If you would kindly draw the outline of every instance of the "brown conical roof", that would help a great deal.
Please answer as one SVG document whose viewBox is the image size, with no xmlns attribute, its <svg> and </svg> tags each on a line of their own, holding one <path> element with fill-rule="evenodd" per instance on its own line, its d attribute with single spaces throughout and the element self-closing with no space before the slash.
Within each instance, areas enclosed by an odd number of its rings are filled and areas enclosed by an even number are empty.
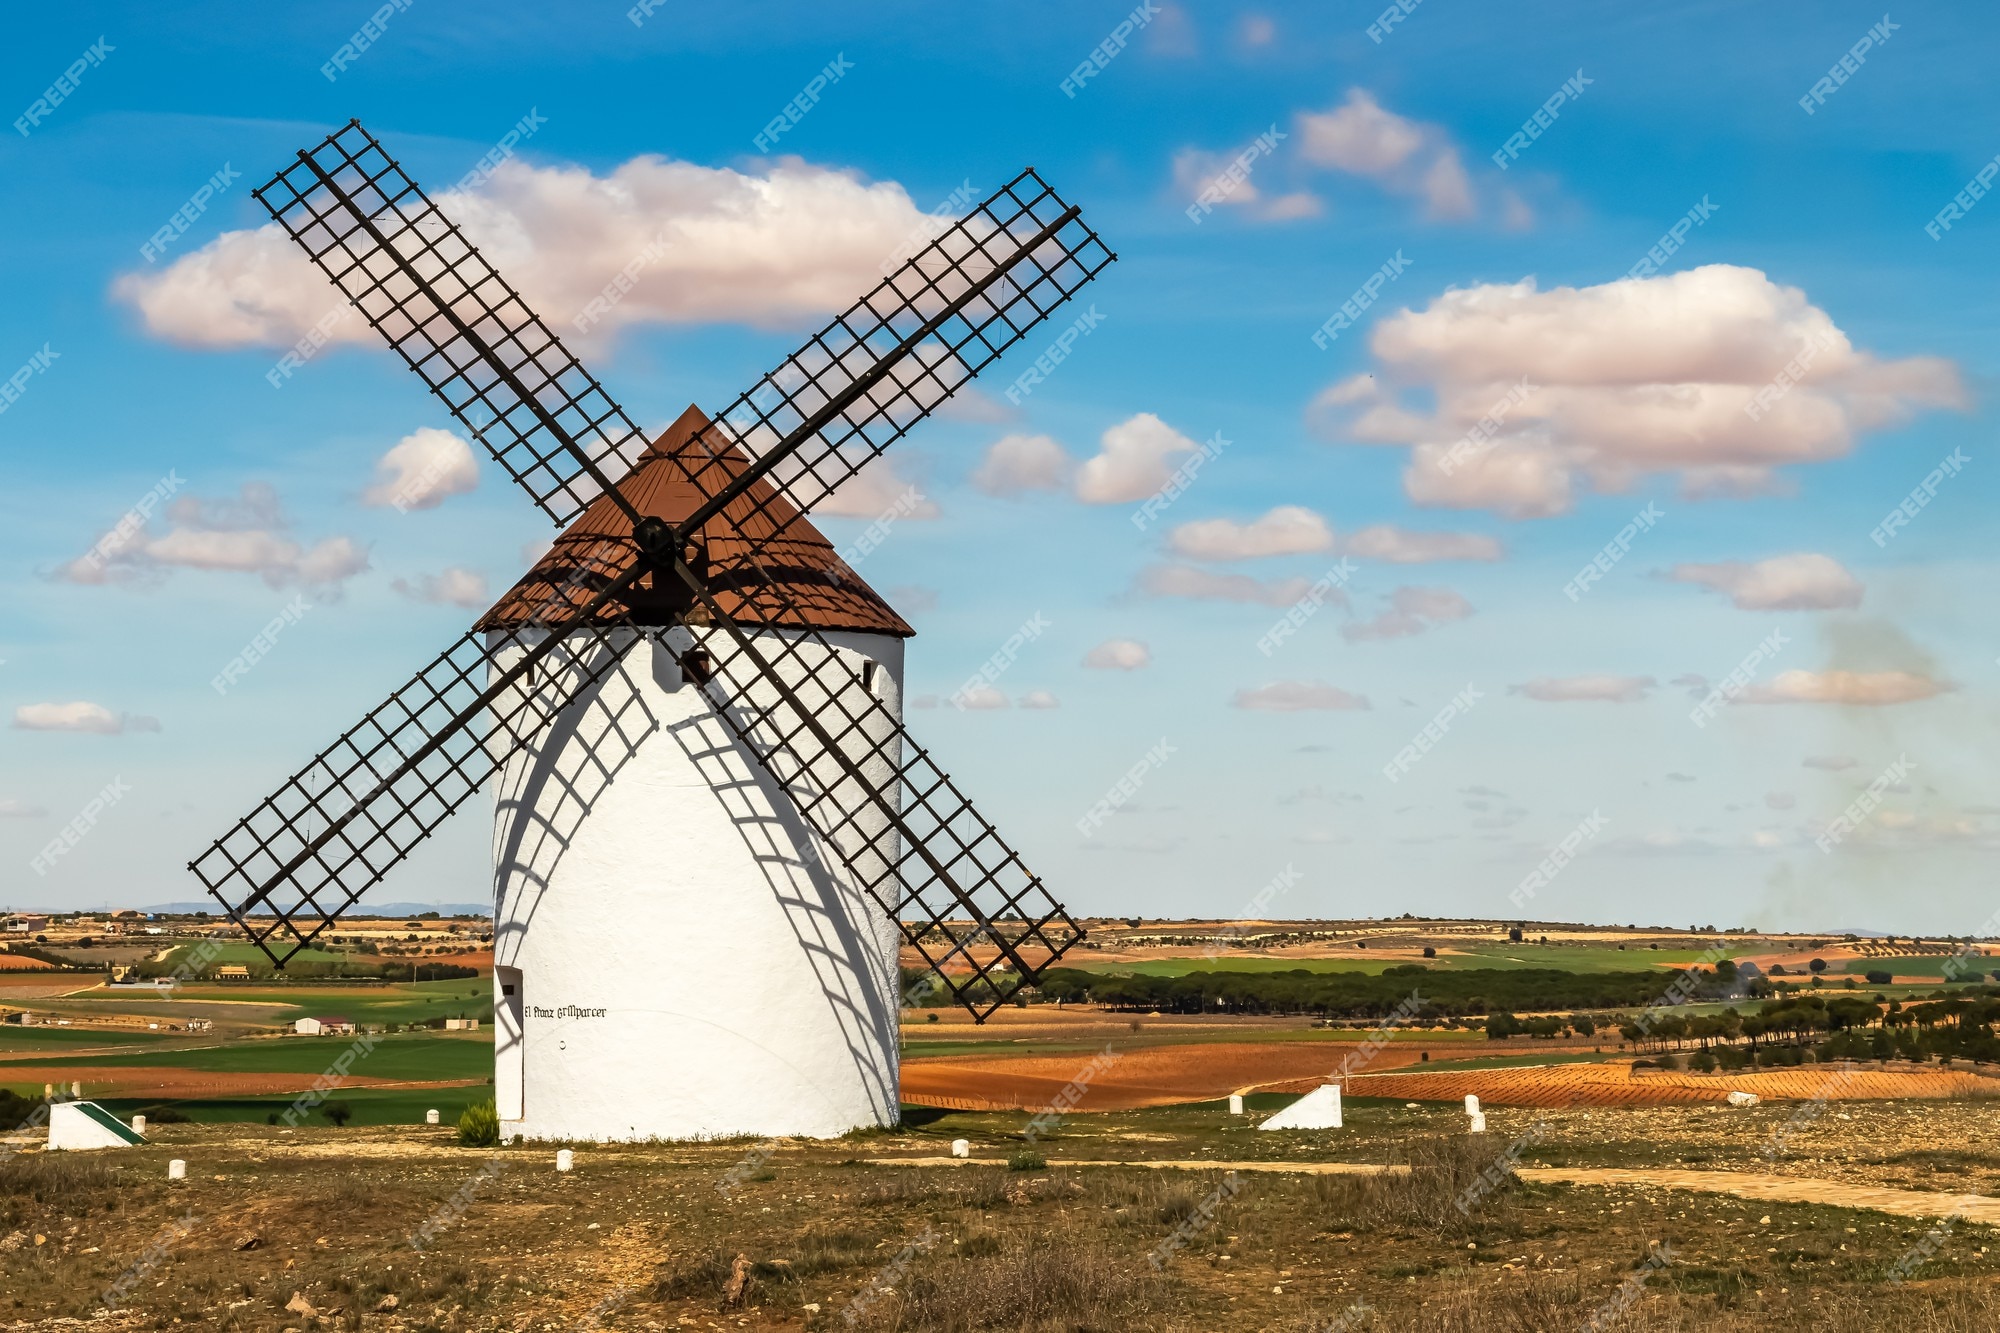
<svg viewBox="0 0 2000 1333">
<path fill-rule="evenodd" d="M 745 623 L 771 627 L 872 632 L 908 637 L 915 631 L 840 557 L 826 537 L 761 479 L 706 523 L 699 535 L 707 549 L 711 590 L 722 612 Z M 557 538 L 549 551 L 475 625 L 480 630 L 564 620 L 564 604 L 582 609 L 605 582 L 628 571 L 639 558 L 628 517 L 609 496 L 600 496 Z M 696 461 L 682 452 L 711 422 L 692 405 L 647 450 L 616 488 L 639 513 L 679 526 L 711 493 L 695 482 Z M 628 617 L 642 626 L 666 623 L 667 615 L 646 596 L 650 578 L 635 585 L 633 602 L 609 601 L 592 619 L 600 624 Z M 731 479 L 748 465 L 748 459 L 731 444 L 719 460 Z M 705 481 L 715 486 L 720 472 L 703 449 L 698 464 Z M 706 616 L 699 605 L 687 619 L 699 624 Z M 783 597 L 772 595 L 770 581 L 782 587 Z M 747 559 L 754 545 L 759 561 L 753 566 Z"/>
</svg>

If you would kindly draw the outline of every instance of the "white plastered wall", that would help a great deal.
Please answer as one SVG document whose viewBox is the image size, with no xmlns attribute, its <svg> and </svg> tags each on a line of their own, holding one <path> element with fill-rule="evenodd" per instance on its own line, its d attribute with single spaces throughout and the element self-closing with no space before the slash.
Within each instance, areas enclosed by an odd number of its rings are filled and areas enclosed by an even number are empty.
<svg viewBox="0 0 2000 1333">
<path fill-rule="evenodd" d="M 888 914 L 817 847 L 790 802 L 681 673 L 664 645 L 648 637 L 630 648 L 618 668 L 526 738 L 503 765 L 495 804 L 496 1090 L 505 1133 L 533 1139 L 621 1140 L 750 1134 L 831 1137 L 857 1127 L 894 1124 L 898 1114 L 898 929 Z M 891 635 L 829 633 L 824 636 L 852 664 L 874 661 L 872 692 L 899 717 L 904 643 Z M 878 789 L 891 780 L 893 752 L 863 765 Z M 498 659 L 501 671 L 523 650 L 515 646 Z"/>
</svg>

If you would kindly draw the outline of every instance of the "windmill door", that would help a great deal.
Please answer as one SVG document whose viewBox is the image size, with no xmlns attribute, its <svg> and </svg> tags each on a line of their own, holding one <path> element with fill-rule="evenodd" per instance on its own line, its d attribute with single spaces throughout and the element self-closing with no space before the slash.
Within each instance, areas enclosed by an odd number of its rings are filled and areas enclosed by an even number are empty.
<svg viewBox="0 0 2000 1333">
<path fill-rule="evenodd" d="M 521 968 L 496 967 L 494 972 L 495 996 L 495 1099 L 499 1118 L 504 1121 L 517 1121 L 524 1118 L 524 1083 L 525 1009 Z"/>
</svg>

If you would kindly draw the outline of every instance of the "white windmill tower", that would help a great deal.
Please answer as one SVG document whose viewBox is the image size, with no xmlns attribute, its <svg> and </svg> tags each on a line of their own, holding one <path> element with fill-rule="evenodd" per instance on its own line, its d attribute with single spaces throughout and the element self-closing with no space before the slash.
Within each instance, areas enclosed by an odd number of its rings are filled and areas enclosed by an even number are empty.
<svg viewBox="0 0 2000 1333">
<path fill-rule="evenodd" d="M 1092 279 L 1114 256 L 1032 170 L 1024 172 L 840 316 L 712 421 L 694 408 L 651 443 L 358 122 L 349 122 L 256 192 L 276 219 L 564 532 L 546 556 L 461 638 L 190 865 L 211 892 L 281 967 L 496 773 L 496 1095 L 508 1131 L 530 1138 L 621 1139 L 742 1133 L 828 1135 L 897 1118 L 897 956 L 905 945 L 981 1020 L 1069 947 L 1082 932 L 900 723 L 904 623 L 840 558 L 804 514 Z"/>
</svg>

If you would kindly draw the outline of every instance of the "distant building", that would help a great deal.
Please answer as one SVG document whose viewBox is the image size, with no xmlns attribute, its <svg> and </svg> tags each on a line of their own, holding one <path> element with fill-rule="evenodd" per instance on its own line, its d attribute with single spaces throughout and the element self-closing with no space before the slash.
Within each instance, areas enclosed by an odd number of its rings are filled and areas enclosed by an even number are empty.
<svg viewBox="0 0 2000 1333">
<path fill-rule="evenodd" d="M 460 1030 L 477 1030 L 480 1026 L 480 1020 L 475 1018 L 446 1018 L 445 1023 L 445 1029 L 449 1031 Z"/>
<path fill-rule="evenodd" d="M 237 980 L 246 981 L 250 979 L 250 975 L 247 965 L 220 965 L 216 971 L 216 978 L 220 981 L 233 981 Z"/>
<path fill-rule="evenodd" d="M 5 917 L 3 928 L 8 933 L 34 933 L 46 930 L 49 924 L 49 917 L 43 916 L 22 914 Z"/>
<path fill-rule="evenodd" d="M 350 1019 L 340 1016 L 303 1017 L 295 1021 L 294 1029 L 296 1034 L 305 1035 L 326 1035 L 351 1034 L 356 1031 L 356 1026 Z"/>
</svg>

